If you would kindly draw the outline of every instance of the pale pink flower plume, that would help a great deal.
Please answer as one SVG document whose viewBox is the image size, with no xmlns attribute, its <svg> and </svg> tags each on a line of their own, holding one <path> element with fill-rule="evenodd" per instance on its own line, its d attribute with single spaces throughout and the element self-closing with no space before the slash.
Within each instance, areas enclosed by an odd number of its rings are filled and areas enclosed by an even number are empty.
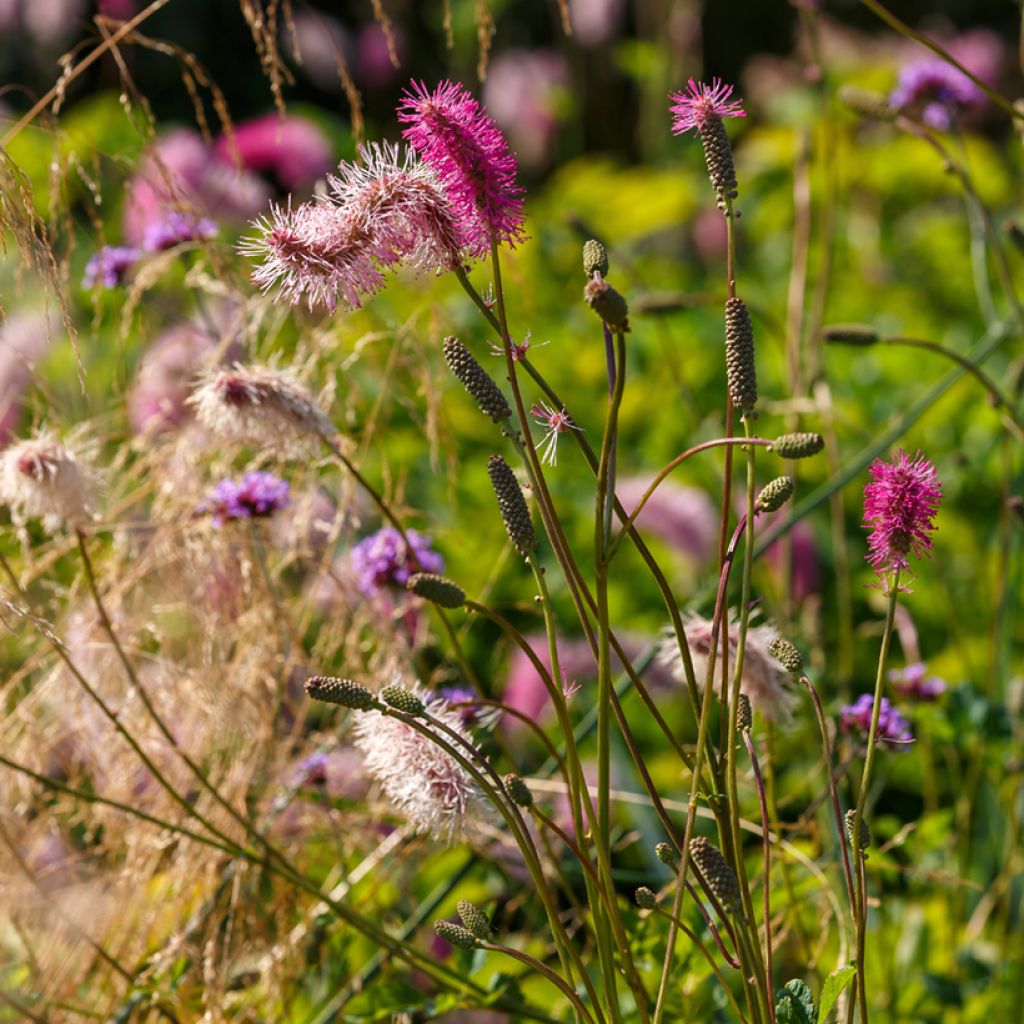
<svg viewBox="0 0 1024 1024">
<path fill-rule="evenodd" d="M 0 502 L 9 506 L 15 519 L 19 521 L 39 517 L 48 530 L 56 530 L 60 525 L 78 526 L 89 518 L 92 486 L 89 472 L 71 450 L 51 436 L 44 435 L 14 443 L 0 453 Z"/>
</svg>

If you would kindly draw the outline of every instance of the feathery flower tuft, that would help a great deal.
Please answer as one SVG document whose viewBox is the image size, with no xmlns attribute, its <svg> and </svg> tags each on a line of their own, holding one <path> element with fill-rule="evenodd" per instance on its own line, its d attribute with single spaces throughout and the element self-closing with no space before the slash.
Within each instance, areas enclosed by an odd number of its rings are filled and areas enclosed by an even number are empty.
<svg viewBox="0 0 1024 1024">
<path fill-rule="evenodd" d="M 424 83 L 414 81 L 404 93 L 398 111 L 398 120 L 405 125 L 403 136 L 435 173 L 454 210 L 459 227 L 461 247 L 470 257 L 486 257 L 493 243 L 514 245 L 524 240 L 522 190 L 516 183 L 517 162 L 501 132 L 487 113 L 461 84 L 444 81 L 431 93 Z"/>
<path fill-rule="evenodd" d="M 559 412 L 545 403 L 537 403 L 531 408 L 530 413 L 536 421 L 548 430 L 538 448 L 542 456 L 542 462 L 552 466 L 557 466 L 557 446 L 560 435 L 571 429 L 579 431 L 583 430 L 574 423 L 564 407 Z"/>
<path fill-rule="evenodd" d="M 217 484 L 208 498 L 199 505 L 198 512 L 211 515 L 214 526 L 220 527 L 228 520 L 244 518 L 262 518 L 269 517 L 289 504 L 290 490 L 287 482 L 268 472 L 255 471 L 247 473 L 240 481 L 225 478 Z"/>
<path fill-rule="evenodd" d="M 488 816 L 485 798 L 467 771 L 443 749 L 414 728 L 395 718 L 373 714 L 360 716 L 354 724 L 354 743 L 363 754 L 366 771 L 378 780 L 391 803 L 420 831 L 425 831 L 446 842 L 451 842 L 469 833 Z M 459 715 L 443 698 L 428 701 L 425 710 L 467 741 L 472 741 Z"/>
<path fill-rule="evenodd" d="M 350 564 L 362 593 L 369 597 L 390 585 L 404 588 L 414 573 L 439 573 L 444 571 L 444 561 L 440 554 L 431 549 L 431 538 L 412 530 L 405 531 L 408 542 L 408 548 L 397 528 L 386 526 L 360 541 L 350 551 Z"/>
<path fill-rule="evenodd" d="M 747 630 L 741 690 L 750 700 L 753 708 L 772 721 L 788 721 L 793 697 L 787 687 L 789 676 L 776 661 L 770 652 L 770 645 L 777 632 L 771 623 L 761 623 Z M 697 615 L 690 615 L 685 621 L 685 635 L 689 646 L 698 688 L 703 688 L 711 646 L 712 622 Z M 686 677 L 674 632 L 662 641 L 657 661 L 670 670 L 677 681 L 685 685 Z M 735 663 L 739 630 L 737 621 L 730 615 L 730 655 L 731 665 Z M 716 663 L 716 674 L 720 672 L 721 667 L 719 659 Z"/>
<path fill-rule="evenodd" d="M 195 408 L 199 422 L 214 434 L 229 440 L 277 450 L 294 448 L 298 443 L 322 436 L 332 437 L 336 432 L 329 419 L 317 406 L 311 394 L 288 374 L 272 367 L 236 365 L 226 369 L 214 369 L 207 372 L 188 400 Z"/>
<path fill-rule="evenodd" d="M 674 134 L 679 135 L 695 129 L 701 138 L 710 179 L 716 194 L 719 208 L 725 210 L 728 202 L 738 196 L 731 144 L 722 119 L 726 117 L 746 117 L 741 100 L 730 100 L 734 88 L 715 77 L 710 86 L 690 79 L 686 91 L 670 94 L 673 104 L 670 110 L 674 116 L 672 128 Z"/>
<path fill-rule="evenodd" d="M 46 529 L 52 531 L 63 525 L 76 526 L 89 519 L 91 483 L 87 472 L 73 452 L 51 436 L 44 435 L 14 443 L 0 453 L 0 502 L 9 506 L 16 522 L 31 518 L 41 518 Z"/>
<path fill-rule="evenodd" d="M 882 697 L 879 710 L 878 737 L 888 745 L 898 747 L 912 743 L 913 739 L 909 724 L 896 708 L 891 705 L 887 698 Z M 874 695 L 869 693 L 862 693 L 853 704 L 840 706 L 840 723 L 843 732 L 858 732 L 867 737 L 869 733 L 874 709 Z"/>
<path fill-rule="evenodd" d="M 919 451 L 913 458 L 900 450 L 891 464 L 877 459 L 870 468 L 872 479 L 865 487 L 864 526 L 870 529 L 868 561 L 882 580 L 881 588 L 887 592 L 894 575 L 909 568 L 908 554 L 920 557 L 933 546 L 930 535 L 935 528 L 933 520 L 941 499 L 941 486 L 934 467 Z"/>
<path fill-rule="evenodd" d="M 115 288 L 123 283 L 128 273 L 138 260 L 141 254 L 139 249 L 131 247 L 111 246 L 103 246 L 90 258 L 86 266 L 82 283 L 83 287 L 91 289 L 98 283 L 107 289 Z"/>
</svg>

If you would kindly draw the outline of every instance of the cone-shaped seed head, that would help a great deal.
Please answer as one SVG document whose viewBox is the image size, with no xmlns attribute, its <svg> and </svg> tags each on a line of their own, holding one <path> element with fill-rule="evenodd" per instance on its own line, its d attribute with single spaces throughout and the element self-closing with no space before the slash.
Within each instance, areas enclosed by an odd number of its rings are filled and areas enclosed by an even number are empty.
<svg viewBox="0 0 1024 1024">
<path fill-rule="evenodd" d="M 803 657 L 797 648 L 788 640 L 780 636 L 771 641 L 769 645 L 769 651 L 775 659 L 781 663 L 788 671 L 796 675 L 803 669 Z"/>
<path fill-rule="evenodd" d="M 508 774 L 504 780 L 505 789 L 510 799 L 517 805 L 524 808 L 531 807 L 533 803 L 533 797 L 532 793 L 520 776 L 513 774 Z"/>
<path fill-rule="evenodd" d="M 737 879 L 732 869 L 726 862 L 720 851 L 704 837 L 696 837 L 689 842 L 690 856 L 710 889 L 727 910 L 737 910 L 740 906 L 739 888 Z"/>
<path fill-rule="evenodd" d="M 893 120 L 897 115 L 898 111 L 888 104 L 884 96 L 855 86 L 845 85 L 838 90 L 838 99 L 851 110 L 864 117 L 880 120 Z"/>
<path fill-rule="evenodd" d="M 484 940 L 491 938 L 492 931 L 488 917 L 478 908 L 469 901 L 463 900 L 457 904 L 457 910 L 462 923 L 476 938 Z"/>
<path fill-rule="evenodd" d="M 698 128 L 703 147 L 710 180 L 717 197 L 717 204 L 720 209 L 726 209 L 727 200 L 735 199 L 738 195 L 731 143 L 721 117 L 717 114 L 711 113 L 703 119 Z"/>
<path fill-rule="evenodd" d="M 407 583 L 407 589 L 418 596 L 422 597 L 444 608 L 455 609 L 461 607 L 465 604 L 465 592 L 455 583 L 446 577 L 430 573 L 417 573 L 410 577 Z"/>
<path fill-rule="evenodd" d="M 656 855 L 659 861 L 671 867 L 678 867 L 678 856 L 673 846 L 667 842 L 658 843 L 655 849 Z"/>
<path fill-rule="evenodd" d="M 635 899 L 637 906 L 642 909 L 649 910 L 654 909 L 657 905 L 657 898 L 654 892 L 648 887 L 642 886 L 635 891 Z"/>
<path fill-rule="evenodd" d="M 819 453 L 824 449 L 824 439 L 821 434 L 813 432 L 797 432 L 779 436 L 773 443 L 771 450 L 782 458 L 792 460 L 810 457 Z"/>
<path fill-rule="evenodd" d="M 453 337 L 446 337 L 443 346 L 445 360 L 450 370 L 475 400 L 483 413 L 496 423 L 511 417 L 512 411 L 505 397 L 497 385 L 464 345 Z"/>
<path fill-rule="evenodd" d="M 869 827 L 866 821 L 862 817 L 859 830 L 859 848 L 862 850 L 867 849 L 871 844 L 871 836 Z M 851 845 L 855 845 L 854 834 L 854 829 L 856 818 L 856 813 L 855 809 L 849 809 L 845 815 L 845 824 L 848 837 Z"/>
<path fill-rule="evenodd" d="M 588 278 L 592 277 L 595 272 L 599 273 L 603 276 L 607 275 L 609 267 L 608 257 L 605 248 L 599 241 L 592 239 L 584 243 L 582 254 L 584 271 Z"/>
<path fill-rule="evenodd" d="M 489 458 L 488 470 L 493 488 L 497 498 L 499 509 L 509 537 L 520 554 L 527 558 L 537 546 L 533 524 L 520 486 L 507 462 L 501 456 L 495 455 Z"/>
<path fill-rule="evenodd" d="M 469 949 L 476 947 L 478 941 L 471 931 L 464 927 L 453 922 L 445 920 L 439 920 L 434 922 L 433 928 L 438 937 L 458 948 Z"/>
<path fill-rule="evenodd" d="M 826 342 L 858 346 L 869 346 L 878 342 L 880 337 L 877 329 L 869 325 L 859 324 L 836 324 L 827 326 L 822 330 L 822 335 Z"/>
<path fill-rule="evenodd" d="M 765 513 L 774 512 L 781 508 L 792 495 L 794 490 L 794 484 L 792 478 L 784 475 L 769 482 L 758 495 L 755 502 L 755 511 Z"/>
<path fill-rule="evenodd" d="M 738 698 L 737 707 L 737 728 L 742 732 L 749 732 L 752 727 L 752 711 L 749 698 L 746 694 L 740 693 Z"/>
<path fill-rule="evenodd" d="M 744 301 L 732 296 L 726 303 L 725 318 L 727 380 L 730 397 L 735 407 L 747 412 L 753 409 L 757 400 L 757 385 L 755 365 L 753 331 L 748 311 Z"/>
<path fill-rule="evenodd" d="M 621 331 L 628 331 L 628 305 L 624 297 L 606 281 L 602 278 L 593 278 L 586 285 L 584 291 L 584 300 L 611 329 Z"/>
<path fill-rule="evenodd" d="M 397 685 L 391 685 L 380 691 L 380 698 L 391 707 L 410 716 L 418 716 L 424 711 L 425 705 L 422 699 L 414 693 Z"/>
<path fill-rule="evenodd" d="M 314 676 L 307 680 L 305 684 L 306 693 L 313 699 L 346 707 L 357 710 L 364 710 L 374 707 L 376 703 L 374 696 L 368 689 L 350 680 L 333 677 Z"/>
</svg>

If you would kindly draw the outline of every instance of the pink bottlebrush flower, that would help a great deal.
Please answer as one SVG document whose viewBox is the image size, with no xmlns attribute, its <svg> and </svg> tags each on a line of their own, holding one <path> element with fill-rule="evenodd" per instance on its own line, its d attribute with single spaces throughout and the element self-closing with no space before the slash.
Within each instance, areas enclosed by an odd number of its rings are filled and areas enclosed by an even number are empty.
<svg viewBox="0 0 1024 1024">
<path fill-rule="evenodd" d="M 524 240 L 522 190 L 516 183 L 517 162 L 503 135 L 485 111 L 461 84 L 445 81 L 430 94 L 423 82 L 413 82 L 403 95 L 403 100 L 398 109 L 398 120 L 406 125 L 403 136 L 435 172 L 455 211 L 462 232 L 462 247 L 471 257 L 487 256 L 492 243 L 513 245 Z"/>
<path fill-rule="evenodd" d="M 313 122 L 303 117 L 291 116 L 282 117 L 275 113 L 270 113 L 236 125 L 233 131 L 234 150 L 229 138 L 224 134 L 217 140 L 213 151 L 217 159 L 233 167 L 236 151 L 244 168 L 273 176 L 284 190 L 305 189 L 329 171 L 333 164 L 331 143 Z"/>
<path fill-rule="evenodd" d="M 695 129 L 699 132 L 711 117 L 743 117 L 747 114 L 742 108 L 742 100 L 730 100 L 734 86 L 724 84 L 717 76 L 710 85 L 690 79 L 686 90 L 669 95 L 674 104 L 670 109 L 674 117 L 672 127 L 673 134 L 679 135 Z"/>
<path fill-rule="evenodd" d="M 882 589 L 887 592 L 891 578 L 902 570 L 909 569 L 908 554 L 920 557 L 933 546 L 930 535 L 935 528 L 933 520 L 941 498 L 941 487 L 934 466 L 918 452 L 913 458 L 900 450 L 891 464 L 877 459 L 870 468 L 872 479 L 865 487 L 864 526 L 870 529 L 868 561 L 882 580 Z"/>
<path fill-rule="evenodd" d="M 557 463 L 557 445 L 560 435 L 571 429 L 581 431 L 582 429 L 574 423 L 564 407 L 560 412 L 545 403 L 536 403 L 530 411 L 535 420 L 547 429 L 547 433 L 538 448 L 542 455 L 542 462 L 555 467 Z"/>
</svg>

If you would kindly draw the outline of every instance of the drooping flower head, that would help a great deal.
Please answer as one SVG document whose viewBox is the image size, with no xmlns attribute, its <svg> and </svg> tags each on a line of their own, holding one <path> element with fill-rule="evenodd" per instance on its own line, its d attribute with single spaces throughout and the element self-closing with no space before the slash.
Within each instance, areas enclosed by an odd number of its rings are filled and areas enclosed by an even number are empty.
<svg viewBox="0 0 1024 1024">
<path fill-rule="evenodd" d="M 868 561 L 882 580 L 882 589 L 887 591 L 893 574 L 909 568 L 908 554 L 920 557 L 933 546 L 930 535 L 935 528 L 933 520 L 941 498 L 941 487 L 934 466 L 919 452 L 911 458 L 902 449 L 891 463 L 876 459 L 870 468 L 872 479 L 865 487 L 864 526 L 870 529 Z"/>
<path fill-rule="evenodd" d="M 889 746 L 898 749 L 913 742 L 913 736 L 908 722 L 886 698 L 882 696 L 879 710 L 878 737 Z M 869 735 L 874 707 L 874 695 L 869 693 L 862 693 L 852 705 L 843 705 L 840 710 L 840 724 L 843 731 L 860 733 L 865 737 Z"/>
<path fill-rule="evenodd" d="M 788 721 L 793 697 L 786 686 L 790 674 L 782 668 L 770 651 L 770 647 L 777 634 L 777 628 L 769 621 L 748 627 L 745 641 L 743 671 L 740 686 L 741 693 L 746 694 L 755 709 L 772 721 Z M 712 622 L 698 615 L 689 615 L 685 623 L 685 632 L 698 688 L 703 688 L 713 639 Z M 661 663 L 670 669 L 678 682 L 686 684 L 686 676 L 675 633 L 665 637 L 661 645 L 658 658 Z M 739 640 L 739 624 L 734 615 L 730 615 L 729 640 L 731 665 L 734 664 Z M 716 673 L 720 673 L 721 665 L 719 660 L 716 664 Z"/>
<path fill-rule="evenodd" d="M 473 257 L 486 257 L 492 243 L 513 245 L 524 240 L 522 190 L 516 183 L 517 162 L 503 135 L 488 114 L 461 84 L 444 81 L 431 93 L 423 82 L 413 82 L 405 92 L 398 110 L 398 120 L 405 125 L 403 135 L 437 176 L 455 211 L 460 227 L 463 249 Z"/>
<path fill-rule="evenodd" d="M 710 179 L 716 193 L 719 208 L 725 210 L 729 201 L 737 197 L 737 184 L 730 141 L 723 124 L 723 117 L 746 117 L 741 100 L 731 100 L 733 86 L 724 84 L 719 78 L 714 78 L 710 85 L 690 79 L 687 89 L 670 95 L 673 133 L 679 135 L 696 129 L 702 143 Z"/>
<path fill-rule="evenodd" d="M 90 258 L 86 266 L 82 283 L 83 287 L 91 289 L 99 282 L 104 288 L 111 289 L 123 283 L 128 272 L 134 265 L 141 254 L 139 249 L 131 247 L 103 246 Z"/>
<path fill-rule="evenodd" d="M 90 513 L 91 482 L 89 473 L 73 451 L 49 435 L 42 435 L 12 444 L 0 453 L 0 502 L 9 506 L 15 520 L 41 518 L 46 529 L 54 530 L 63 524 L 75 526 L 85 521 Z"/>
<path fill-rule="evenodd" d="M 985 104 L 985 94 L 968 76 L 947 62 L 935 57 L 907 64 L 901 69 L 897 86 L 889 97 L 890 105 L 900 110 L 919 110 L 925 123 L 938 130 L 944 131 L 950 128 L 957 113 L 977 109 Z"/>
<path fill-rule="evenodd" d="M 322 436 L 332 436 L 335 432 L 329 418 L 321 411 L 312 395 L 287 373 L 271 366 L 236 366 L 208 371 L 187 401 L 195 408 L 198 421 L 213 433 L 228 440 L 275 449 L 288 449 Z"/>
<path fill-rule="evenodd" d="M 288 483 L 269 472 L 254 471 L 248 473 L 239 481 L 227 478 L 220 481 L 208 497 L 199 506 L 198 512 L 211 515 L 213 523 L 219 527 L 229 520 L 245 518 L 266 518 L 289 505 L 290 490 Z"/>
<path fill-rule="evenodd" d="M 350 565 L 357 579 L 359 589 L 369 597 L 388 586 L 403 588 L 413 574 L 418 572 L 439 573 L 444 571 L 444 561 L 440 554 L 432 550 L 430 538 L 413 530 L 405 530 L 409 542 L 408 547 L 398 530 L 387 525 L 361 541 L 350 550 Z"/>
<path fill-rule="evenodd" d="M 449 843 L 473 831 L 475 826 L 487 819 L 487 805 L 483 795 L 470 775 L 451 755 L 411 726 L 397 719 L 373 713 L 364 713 L 355 718 L 353 729 L 355 745 L 363 753 L 365 770 L 379 782 L 390 801 L 418 831 L 428 832 L 436 838 Z M 459 713 L 451 708 L 445 699 L 426 700 L 426 714 L 438 719 L 469 743 L 471 738 Z M 451 737 L 439 733 L 441 738 L 452 744 Z"/>
</svg>

